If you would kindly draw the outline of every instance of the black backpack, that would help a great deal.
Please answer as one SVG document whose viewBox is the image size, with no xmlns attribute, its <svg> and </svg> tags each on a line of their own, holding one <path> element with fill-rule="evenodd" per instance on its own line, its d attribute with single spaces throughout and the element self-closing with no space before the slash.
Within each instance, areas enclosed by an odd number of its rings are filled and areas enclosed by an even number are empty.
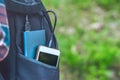
<svg viewBox="0 0 120 80">
<path fill-rule="evenodd" d="M 43 5 L 41 0 L 5 0 L 6 2 L 7 11 L 9 24 L 10 28 L 10 49 L 9 54 L 5 60 L 1 62 L 0 63 L 0 67 L 1 77 L 2 75 L 4 79 L 2 80 L 59 80 L 59 67 L 57 68 L 48 67 L 41 64 L 34 60 L 27 59 L 24 55 L 23 57 L 23 46 L 24 48 L 23 39 L 23 32 L 25 31 L 26 15 L 30 16 L 29 17 L 30 25 L 32 26 L 31 29 L 32 31 L 44 29 L 46 32 L 46 45 L 49 45 L 49 41 L 50 41 L 52 35 L 52 48 L 58 49 L 57 41 L 54 34 L 54 28 L 55 30 L 56 21 L 53 29 L 50 18 L 48 14 L 49 12 L 53 12 L 51 13 L 56 14 L 52 11 L 46 11 L 45 7 Z M 1 80 L 2 78 L 0 79 Z"/>
</svg>

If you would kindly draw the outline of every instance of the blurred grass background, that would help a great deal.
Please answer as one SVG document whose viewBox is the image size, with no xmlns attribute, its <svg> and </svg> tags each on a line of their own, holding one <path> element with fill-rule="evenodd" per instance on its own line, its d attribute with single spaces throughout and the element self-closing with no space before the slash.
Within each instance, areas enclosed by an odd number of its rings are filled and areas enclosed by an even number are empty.
<svg viewBox="0 0 120 80">
<path fill-rule="evenodd" d="M 60 50 L 61 50 L 60 74 L 60 80 L 120 80 L 120 14 L 119 16 L 120 10 L 120 0 L 42 0 L 44 4 L 48 10 L 53 10 L 57 13 L 58 19 L 58 21 L 56 31 L 56 36 L 58 40 Z"/>
</svg>

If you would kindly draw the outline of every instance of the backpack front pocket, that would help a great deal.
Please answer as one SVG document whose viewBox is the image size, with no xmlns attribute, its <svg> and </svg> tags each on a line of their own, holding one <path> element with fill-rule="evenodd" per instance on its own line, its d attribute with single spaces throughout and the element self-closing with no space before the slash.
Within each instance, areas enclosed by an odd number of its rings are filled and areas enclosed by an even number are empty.
<svg viewBox="0 0 120 80">
<path fill-rule="evenodd" d="M 33 59 L 30 59 L 20 54 L 18 54 L 17 61 L 17 80 L 58 80 L 59 74 L 58 68 L 55 68 L 51 66 L 47 65 L 45 65 L 42 63 Z"/>
</svg>

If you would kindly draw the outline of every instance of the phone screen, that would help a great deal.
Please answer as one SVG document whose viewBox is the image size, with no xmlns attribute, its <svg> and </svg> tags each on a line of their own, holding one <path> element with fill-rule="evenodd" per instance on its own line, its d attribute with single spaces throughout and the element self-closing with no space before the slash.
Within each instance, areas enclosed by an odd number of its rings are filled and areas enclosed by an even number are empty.
<svg viewBox="0 0 120 80">
<path fill-rule="evenodd" d="M 39 59 L 38 60 L 44 63 L 49 65 L 56 66 L 57 65 L 58 57 L 57 55 L 53 55 L 48 53 L 42 52 L 40 52 L 39 57 Z"/>
</svg>

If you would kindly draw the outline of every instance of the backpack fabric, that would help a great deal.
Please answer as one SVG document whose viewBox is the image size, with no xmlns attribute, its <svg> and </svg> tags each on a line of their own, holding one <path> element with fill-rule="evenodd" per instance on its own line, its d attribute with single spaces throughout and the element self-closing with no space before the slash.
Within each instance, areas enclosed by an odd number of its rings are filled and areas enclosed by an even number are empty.
<svg viewBox="0 0 120 80">
<path fill-rule="evenodd" d="M 53 30 L 49 15 L 48 14 L 44 6 L 40 0 L 5 0 L 7 9 L 8 20 L 9 24 L 10 32 L 10 49 L 9 53 L 7 57 L 4 61 L 0 62 L 0 67 L 1 77 L 2 75 L 1 79 L 6 80 L 59 80 L 59 67 L 57 68 L 53 68 L 49 66 L 44 65 L 40 62 L 37 61 L 33 59 L 29 59 L 27 58 L 23 55 L 24 49 L 23 50 L 24 45 L 23 40 L 23 33 L 25 30 L 26 15 L 30 16 L 29 17 L 29 20 L 32 27 L 31 26 L 31 31 L 40 30 L 44 29 L 46 32 L 46 44 L 47 46 L 52 35 L 53 35 L 53 37 L 52 48 L 58 48 L 57 43 L 57 41 L 54 34 L 53 33 Z"/>
</svg>

